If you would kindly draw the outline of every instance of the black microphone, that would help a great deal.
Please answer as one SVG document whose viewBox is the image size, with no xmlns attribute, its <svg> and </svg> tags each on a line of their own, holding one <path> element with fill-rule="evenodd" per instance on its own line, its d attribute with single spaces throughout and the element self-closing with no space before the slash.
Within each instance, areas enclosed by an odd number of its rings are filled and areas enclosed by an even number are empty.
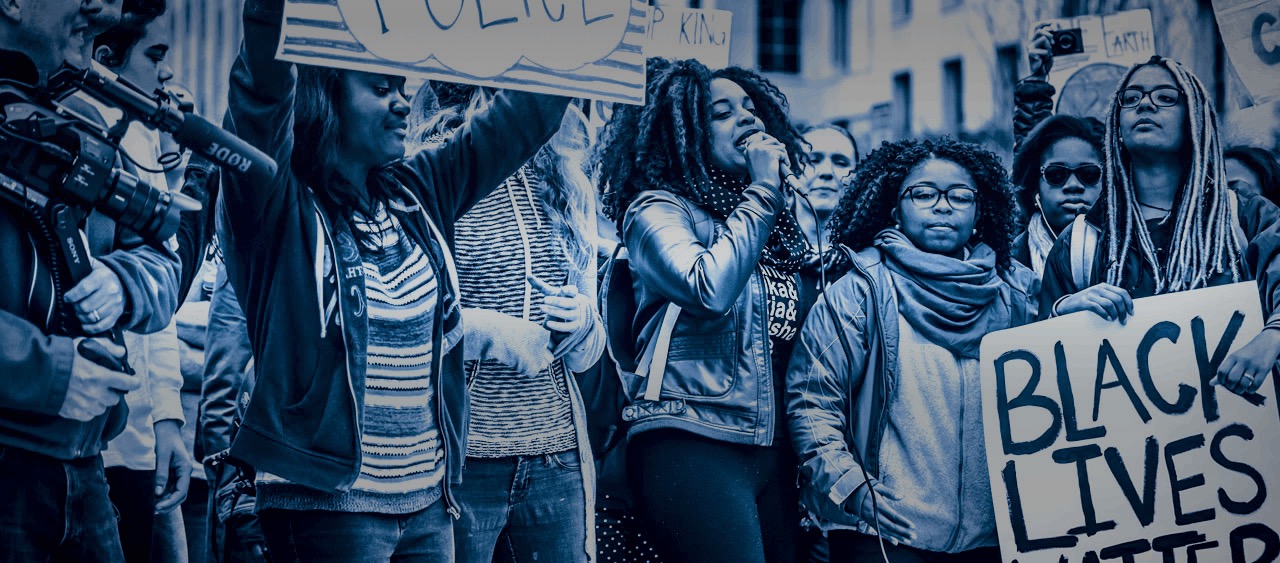
<svg viewBox="0 0 1280 563">
<path fill-rule="evenodd" d="M 104 68 L 77 69 L 69 67 L 59 73 L 58 79 L 66 81 L 102 102 L 123 109 L 130 117 L 141 120 L 159 130 L 171 133 L 177 142 L 225 168 L 237 171 L 256 183 L 268 183 L 274 178 L 277 168 L 274 160 L 243 140 L 198 116 L 183 112 L 166 93 L 159 91 L 154 95 L 147 94 L 142 89 Z"/>
</svg>

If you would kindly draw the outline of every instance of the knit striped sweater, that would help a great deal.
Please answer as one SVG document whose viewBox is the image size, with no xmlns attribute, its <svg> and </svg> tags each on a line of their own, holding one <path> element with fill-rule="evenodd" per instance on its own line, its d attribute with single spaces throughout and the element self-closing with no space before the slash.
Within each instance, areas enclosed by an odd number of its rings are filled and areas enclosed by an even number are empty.
<svg viewBox="0 0 1280 563">
<path fill-rule="evenodd" d="M 545 317 L 541 310 L 544 296 L 526 283 L 526 269 L 556 287 L 565 283 L 568 270 L 565 257 L 551 226 L 542 211 L 539 194 L 544 187 L 528 165 L 471 208 L 456 224 L 456 254 L 462 307 L 494 310 L 541 324 Z M 571 450 L 577 446 L 567 386 L 568 375 L 561 360 L 535 376 L 525 375 L 492 359 L 466 362 L 471 405 L 467 456 L 488 458 L 555 453 Z"/>
<path fill-rule="evenodd" d="M 440 498 L 444 467 L 432 376 L 432 330 L 438 290 L 436 274 L 424 250 L 405 235 L 397 220 L 380 205 L 373 220 L 355 219 L 355 227 L 361 233 L 369 327 L 363 415 L 361 421 L 361 472 L 349 493 L 321 493 L 295 486 L 271 475 L 259 476 L 259 506 L 304 510 L 322 510 L 403 514 L 423 509 Z"/>
</svg>

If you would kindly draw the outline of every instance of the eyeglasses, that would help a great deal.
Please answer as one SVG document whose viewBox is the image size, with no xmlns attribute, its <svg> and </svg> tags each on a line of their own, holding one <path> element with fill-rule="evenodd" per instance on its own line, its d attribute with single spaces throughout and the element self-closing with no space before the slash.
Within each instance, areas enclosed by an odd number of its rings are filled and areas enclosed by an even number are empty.
<svg viewBox="0 0 1280 563">
<path fill-rule="evenodd" d="M 1102 170 L 1100 166 L 1093 164 L 1085 164 L 1074 168 L 1059 164 L 1051 164 L 1040 168 L 1042 178 L 1053 187 L 1060 187 L 1066 184 L 1073 173 L 1081 184 L 1088 186 L 1096 185 L 1101 180 Z"/>
<path fill-rule="evenodd" d="M 944 191 L 932 186 L 924 185 L 917 185 L 906 188 L 900 196 L 900 200 L 910 200 L 915 207 L 922 209 L 929 209 L 935 207 L 941 199 L 945 198 L 950 207 L 955 210 L 963 210 L 971 207 L 977 202 L 977 192 L 973 188 L 965 187 L 955 187 Z"/>
<path fill-rule="evenodd" d="M 1181 90 L 1174 87 L 1164 86 L 1148 91 L 1135 87 L 1124 88 L 1117 93 L 1117 99 L 1121 108 L 1130 108 L 1137 107 L 1141 103 L 1143 98 L 1148 98 L 1155 107 L 1171 107 L 1177 105 L 1182 96 Z"/>
</svg>

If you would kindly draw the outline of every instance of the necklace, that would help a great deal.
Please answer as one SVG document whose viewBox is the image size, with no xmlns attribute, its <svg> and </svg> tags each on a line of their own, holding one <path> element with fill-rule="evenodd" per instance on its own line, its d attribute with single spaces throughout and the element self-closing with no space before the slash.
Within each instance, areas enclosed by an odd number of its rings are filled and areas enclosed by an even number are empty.
<svg viewBox="0 0 1280 563">
<path fill-rule="evenodd" d="M 1143 202 L 1139 200 L 1138 203 L 1140 206 L 1159 211 L 1166 213 L 1170 213 L 1172 208 L 1164 208 L 1153 205 L 1148 204 Z"/>
</svg>

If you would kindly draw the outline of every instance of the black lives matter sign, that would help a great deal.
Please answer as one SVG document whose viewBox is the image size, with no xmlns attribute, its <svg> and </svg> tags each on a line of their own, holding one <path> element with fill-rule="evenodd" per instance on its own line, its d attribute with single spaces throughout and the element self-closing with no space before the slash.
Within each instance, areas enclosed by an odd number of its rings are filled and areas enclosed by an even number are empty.
<svg viewBox="0 0 1280 563">
<path fill-rule="evenodd" d="M 1108 322 L 1091 313 L 1079 313 L 989 335 L 982 341 L 983 403 L 988 464 L 1003 557 L 1006 562 L 1274 562 L 1280 550 L 1280 417 L 1273 378 L 1255 394 L 1243 398 L 1210 382 L 1222 359 L 1257 335 L 1263 325 L 1256 285 L 1251 282 L 1136 300 L 1135 315 L 1124 324 Z"/>
</svg>

